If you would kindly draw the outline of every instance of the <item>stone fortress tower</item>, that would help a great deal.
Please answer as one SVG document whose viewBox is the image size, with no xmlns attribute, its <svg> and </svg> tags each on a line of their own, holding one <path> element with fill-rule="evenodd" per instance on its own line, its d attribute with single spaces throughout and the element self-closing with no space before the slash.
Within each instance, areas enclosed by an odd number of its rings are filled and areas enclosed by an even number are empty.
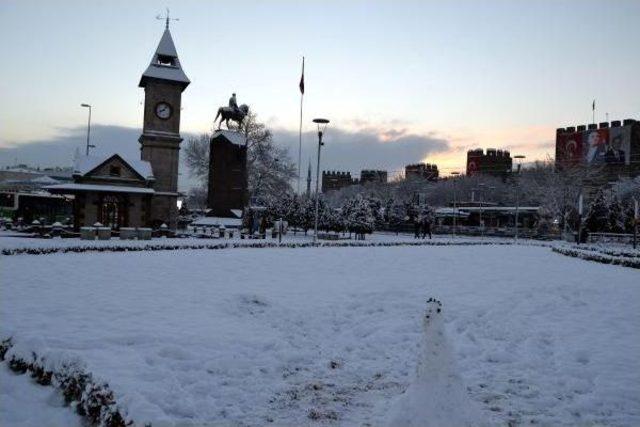
<svg viewBox="0 0 640 427">
<path fill-rule="evenodd" d="M 181 66 L 169 28 L 169 19 L 167 18 L 166 27 L 158 46 L 146 71 L 142 75 L 138 86 L 145 89 L 144 120 L 142 133 L 139 139 L 141 146 L 141 159 L 150 162 L 155 178 L 154 188 L 155 193 L 151 203 L 151 225 L 157 227 L 164 223 L 171 229 L 175 229 L 177 224 L 178 173 L 180 144 L 182 140 L 180 130 L 181 94 L 190 83 Z"/>
</svg>

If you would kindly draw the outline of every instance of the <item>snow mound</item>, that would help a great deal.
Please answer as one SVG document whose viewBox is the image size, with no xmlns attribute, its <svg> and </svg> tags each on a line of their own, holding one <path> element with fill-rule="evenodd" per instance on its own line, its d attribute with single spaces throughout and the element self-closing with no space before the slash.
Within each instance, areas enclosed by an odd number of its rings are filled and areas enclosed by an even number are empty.
<svg viewBox="0 0 640 427">
<path fill-rule="evenodd" d="M 406 427 L 414 426 L 421 427 L 457 426 L 461 427 L 486 425 L 482 421 L 480 411 L 469 398 L 462 381 L 457 373 L 450 345 L 446 337 L 442 315 L 442 305 L 440 301 L 430 298 L 427 302 L 427 306 L 423 320 L 423 332 L 421 336 L 420 351 L 417 363 L 416 377 L 414 381 L 392 406 L 388 419 L 388 425 L 395 427 L 399 426 Z"/>
</svg>

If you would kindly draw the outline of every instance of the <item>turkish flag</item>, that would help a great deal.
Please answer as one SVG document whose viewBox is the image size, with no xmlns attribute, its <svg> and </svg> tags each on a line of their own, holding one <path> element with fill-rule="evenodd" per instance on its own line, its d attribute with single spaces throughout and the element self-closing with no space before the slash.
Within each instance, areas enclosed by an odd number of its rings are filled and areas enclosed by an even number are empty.
<svg viewBox="0 0 640 427">
<path fill-rule="evenodd" d="M 299 83 L 299 87 L 301 94 L 304 94 L 304 88 L 305 90 L 304 81 L 304 56 L 303 58 L 302 69 L 302 73 L 301 78 Z"/>
</svg>

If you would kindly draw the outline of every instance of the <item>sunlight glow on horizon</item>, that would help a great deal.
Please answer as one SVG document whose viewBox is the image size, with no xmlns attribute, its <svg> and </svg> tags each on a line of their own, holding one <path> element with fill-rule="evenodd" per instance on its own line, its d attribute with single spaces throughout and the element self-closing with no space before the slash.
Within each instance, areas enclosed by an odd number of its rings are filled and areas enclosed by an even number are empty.
<svg viewBox="0 0 640 427">
<path fill-rule="evenodd" d="M 592 98 L 598 99 L 597 122 L 608 112 L 611 120 L 636 117 L 640 109 L 640 80 L 635 75 L 640 66 L 635 44 L 640 37 L 640 1 L 620 0 L 613 9 L 607 1 L 587 0 L 577 9 L 574 4 L 544 0 L 533 3 L 519 0 L 482 3 L 466 0 L 449 2 L 407 1 L 401 9 L 392 1 L 302 3 L 290 1 L 275 4 L 253 1 L 215 5 L 192 1 L 167 0 L 172 15 L 181 19 L 170 28 L 184 69 L 192 83 L 183 94 L 182 133 L 210 132 L 216 107 L 225 104 L 232 90 L 238 93 L 238 102 L 249 104 L 267 126 L 294 131 L 298 130 L 300 61 L 306 56 L 303 131 L 312 131 L 311 117 L 329 116 L 333 128 L 349 132 L 373 129 L 384 142 L 392 131 L 448 140 L 451 148 L 416 160 L 437 163 L 441 169 L 464 168 L 467 148 L 502 148 L 527 155 L 527 160 L 544 159 L 550 153 L 556 127 L 588 123 Z M 92 3 L 70 0 L 55 3 L 10 0 L 0 3 L 0 36 L 6 41 L 5 54 L 11 65 L 0 69 L 0 148 L 55 137 L 66 130 L 86 126 L 86 111 L 78 106 L 84 101 L 94 105 L 92 123 L 141 128 L 143 91 L 136 85 L 159 40 L 164 24 L 153 19 L 162 8 L 152 1 Z M 587 18 L 601 15 L 606 10 L 607 18 L 595 32 Z M 591 55 L 597 55 L 597 63 L 583 61 Z"/>
</svg>

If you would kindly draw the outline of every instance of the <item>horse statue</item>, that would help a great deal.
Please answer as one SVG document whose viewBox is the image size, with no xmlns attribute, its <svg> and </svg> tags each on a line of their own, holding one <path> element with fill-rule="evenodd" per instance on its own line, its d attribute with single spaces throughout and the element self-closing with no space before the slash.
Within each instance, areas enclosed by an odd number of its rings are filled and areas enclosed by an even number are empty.
<svg viewBox="0 0 640 427">
<path fill-rule="evenodd" d="M 220 116 L 220 121 L 217 129 L 220 130 L 223 120 L 226 124 L 228 130 L 229 128 L 229 120 L 234 120 L 240 127 L 243 121 L 249 112 L 249 107 L 245 104 L 241 104 L 237 110 L 231 107 L 220 107 L 217 112 L 217 114 L 214 119 L 214 125 Z"/>
</svg>

